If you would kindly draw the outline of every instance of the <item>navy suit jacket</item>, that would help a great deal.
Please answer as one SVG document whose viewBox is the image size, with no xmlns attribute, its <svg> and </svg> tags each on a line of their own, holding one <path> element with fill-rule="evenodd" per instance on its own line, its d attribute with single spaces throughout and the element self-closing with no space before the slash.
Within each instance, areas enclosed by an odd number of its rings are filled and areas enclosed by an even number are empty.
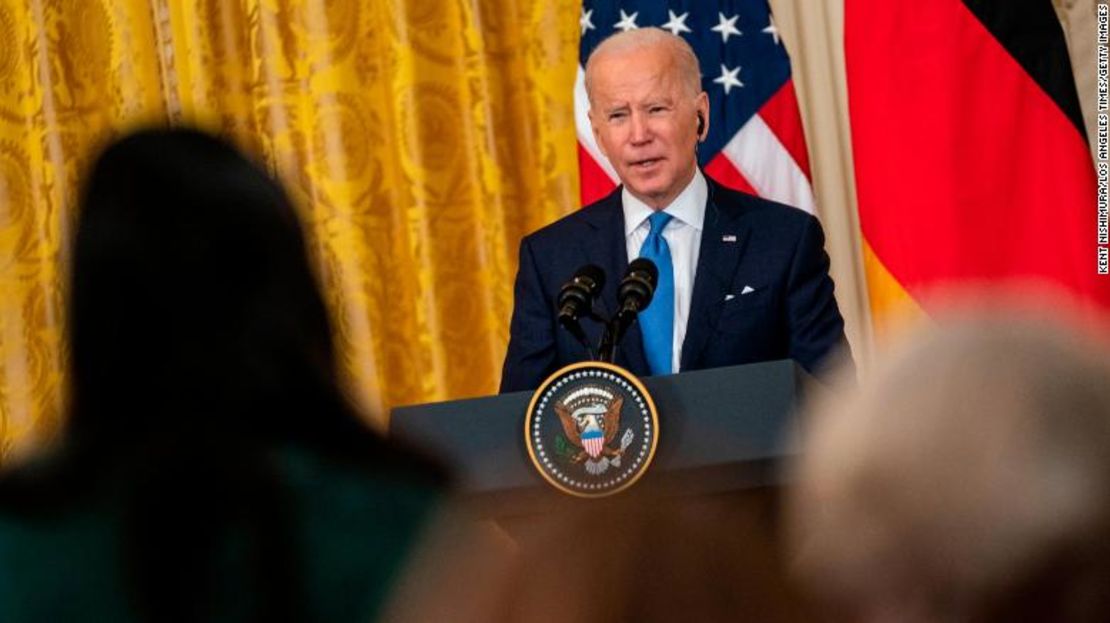
<svg viewBox="0 0 1110 623">
<path fill-rule="evenodd" d="M 707 177 L 709 192 L 687 328 L 679 365 L 685 371 L 792 357 L 810 372 L 817 370 L 827 355 L 841 345 L 846 349 L 842 319 L 835 300 L 820 221 L 804 211 L 722 187 Z M 509 345 L 503 368 L 500 392 L 536 389 L 548 375 L 567 364 L 589 359 L 585 348 L 557 323 L 556 300 L 560 289 L 580 267 L 593 262 L 605 271 L 607 282 L 594 308 L 606 319 L 617 310 L 617 286 L 628 265 L 620 187 L 612 194 L 530 235 L 521 244 Z M 615 362 L 638 376 L 650 376 L 639 327 L 635 322 L 621 342 Z M 604 329 L 599 323 L 584 318 L 581 323 L 595 348 Z"/>
</svg>

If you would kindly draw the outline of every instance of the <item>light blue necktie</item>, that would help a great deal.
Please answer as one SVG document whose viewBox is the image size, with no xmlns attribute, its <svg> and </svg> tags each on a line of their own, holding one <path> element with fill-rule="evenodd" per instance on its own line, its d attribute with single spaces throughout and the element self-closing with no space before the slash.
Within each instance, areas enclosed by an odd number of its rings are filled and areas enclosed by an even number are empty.
<svg viewBox="0 0 1110 623">
<path fill-rule="evenodd" d="M 658 279 L 653 298 L 649 306 L 639 314 L 644 349 L 652 375 L 668 374 L 672 372 L 674 317 L 674 280 L 672 259 L 669 246 L 661 234 L 672 216 L 664 212 L 658 211 L 649 216 L 650 231 L 640 250 L 640 256 L 654 262 L 658 270 Z"/>
</svg>

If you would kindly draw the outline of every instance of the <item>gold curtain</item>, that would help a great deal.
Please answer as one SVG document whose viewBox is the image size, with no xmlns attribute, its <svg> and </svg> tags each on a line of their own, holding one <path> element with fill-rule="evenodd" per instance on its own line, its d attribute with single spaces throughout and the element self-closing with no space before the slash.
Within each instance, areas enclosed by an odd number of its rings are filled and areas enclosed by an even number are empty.
<svg viewBox="0 0 1110 623">
<path fill-rule="evenodd" d="M 64 307 L 67 246 L 73 223 L 75 192 L 94 149 L 135 125 L 149 123 L 195 124 L 228 136 L 280 174 L 303 214 L 351 384 L 376 425 L 384 425 L 390 406 L 494 392 L 506 343 L 519 238 L 577 207 L 578 187 L 572 91 L 577 55 L 579 1 L 463 0 L 0 0 L 0 457 L 50 436 L 64 413 Z"/>
</svg>

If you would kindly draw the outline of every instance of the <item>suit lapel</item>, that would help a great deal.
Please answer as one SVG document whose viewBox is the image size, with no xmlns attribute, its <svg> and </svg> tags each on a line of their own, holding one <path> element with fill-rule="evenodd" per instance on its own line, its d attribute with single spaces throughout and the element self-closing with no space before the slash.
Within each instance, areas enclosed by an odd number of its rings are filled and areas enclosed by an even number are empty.
<svg viewBox="0 0 1110 623">
<path fill-rule="evenodd" d="M 717 323 L 725 296 L 729 291 L 735 273 L 751 232 L 750 228 L 740 216 L 742 211 L 741 207 L 721 197 L 714 182 L 707 177 L 709 192 L 687 327 L 680 360 L 681 369 L 685 370 L 702 352 Z"/>
<path fill-rule="evenodd" d="M 624 219 L 621 200 L 621 186 L 584 216 L 589 232 L 581 242 L 587 261 L 602 267 L 606 276 L 606 283 L 597 309 L 606 320 L 618 310 L 617 293 L 620 279 L 624 276 L 628 266 L 627 246 L 624 231 Z M 634 323 L 618 346 L 618 365 L 624 358 L 624 365 L 633 373 L 639 375 L 650 374 L 643 350 L 639 323 Z"/>
</svg>

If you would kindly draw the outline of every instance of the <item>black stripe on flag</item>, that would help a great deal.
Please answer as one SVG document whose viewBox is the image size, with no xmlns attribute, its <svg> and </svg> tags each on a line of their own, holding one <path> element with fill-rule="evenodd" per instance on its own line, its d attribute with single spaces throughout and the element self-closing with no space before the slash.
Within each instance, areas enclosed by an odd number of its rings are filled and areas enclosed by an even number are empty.
<svg viewBox="0 0 1110 623">
<path fill-rule="evenodd" d="M 1019 64 L 1052 99 L 1077 128 L 1086 141 L 1086 136 L 1068 51 L 1061 26 L 1050 0 L 963 0 L 964 4 L 993 35 Z"/>
</svg>

